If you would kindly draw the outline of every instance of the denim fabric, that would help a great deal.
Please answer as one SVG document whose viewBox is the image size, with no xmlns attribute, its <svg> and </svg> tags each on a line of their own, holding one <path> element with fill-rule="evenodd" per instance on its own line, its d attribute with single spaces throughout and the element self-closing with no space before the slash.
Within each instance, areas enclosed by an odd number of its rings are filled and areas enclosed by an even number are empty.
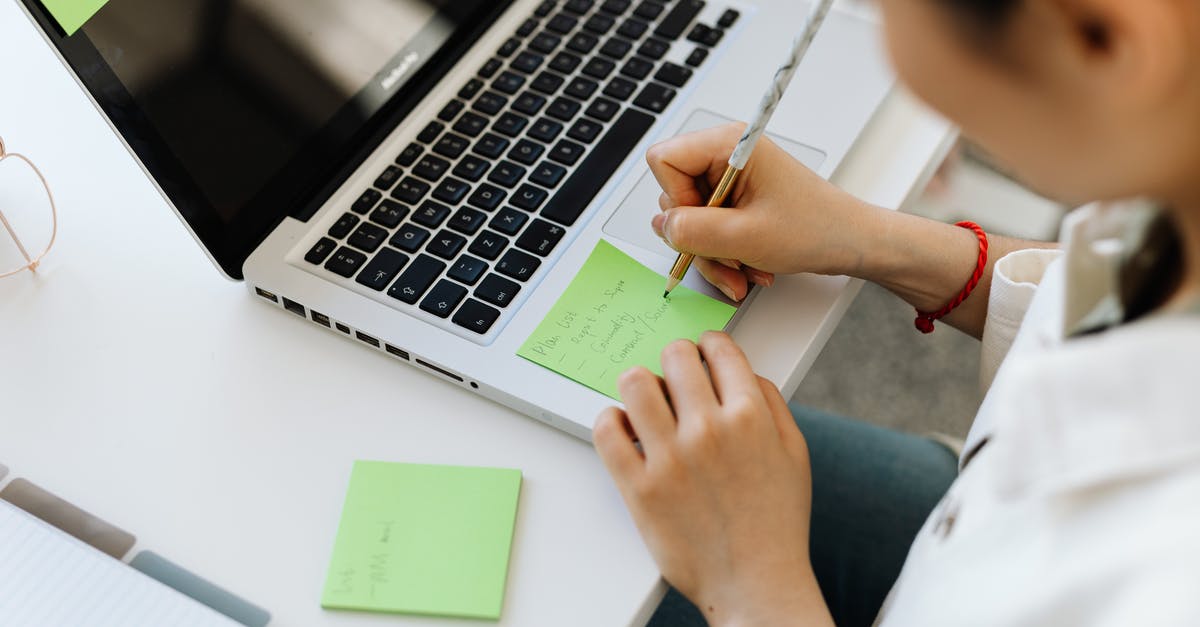
<svg viewBox="0 0 1200 627">
<path fill-rule="evenodd" d="M 881 605 L 900 572 L 910 546 L 922 524 L 957 476 L 957 459 L 952 451 L 929 439 L 793 405 L 792 412 L 807 441 L 812 462 L 813 496 L 810 549 L 814 570 L 831 613 L 838 627 L 867 627 L 872 624 Z M 648 624 L 653 627 L 687 627 L 707 625 L 701 613 L 685 598 L 672 588 Z"/>
</svg>

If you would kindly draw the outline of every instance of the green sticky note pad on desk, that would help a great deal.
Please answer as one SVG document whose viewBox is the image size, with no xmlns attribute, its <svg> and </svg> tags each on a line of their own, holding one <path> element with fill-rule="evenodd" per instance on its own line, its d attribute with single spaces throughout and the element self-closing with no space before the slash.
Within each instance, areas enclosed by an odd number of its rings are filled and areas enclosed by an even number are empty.
<svg viewBox="0 0 1200 627">
<path fill-rule="evenodd" d="M 494 619 L 500 618 L 521 480 L 520 470 L 355 461 L 321 601 L 324 608 Z"/>
<path fill-rule="evenodd" d="M 68 36 L 72 35 L 85 23 L 90 19 L 106 4 L 108 0 L 41 0 L 44 5 Z"/>
<path fill-rule="evenodd" d="M 682 286 L 673 290 L 669 298 L 663 299 L 666 278 L 654 272 L 606 241 L 600 240 L 580 271 L 544 319 L 518 351 L 519 355 L 619 401 L 616 382 L 621 372 L 639 364 L 661 375 L 660 355 L 663 348 L 673 340 L 684 338 L 696 340 L 705 330 L 722 330 L 736 312 L 735 307 Z"/>
</svg>

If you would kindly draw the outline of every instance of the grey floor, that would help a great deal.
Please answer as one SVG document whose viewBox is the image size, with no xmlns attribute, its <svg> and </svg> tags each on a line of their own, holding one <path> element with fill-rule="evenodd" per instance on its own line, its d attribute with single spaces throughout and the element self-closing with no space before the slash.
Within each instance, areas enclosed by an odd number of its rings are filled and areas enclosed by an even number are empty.
<svg viewBox="0 0 1200 627">
<path fill-rule="evenodd" d="M 913 309 L 882 288 L 867 283 L 793 397 L 793 401 L 834 413 L 920 434 L 936 432 L 963 438 L 970 426 L 980 402 L 978 341 L 942 324 L 932 335 L 923 335 L 913 327 Z M 951 165 L 918 202 L 906 210 L 943 221 L 974 220 L 990 232 L 1039 239 L 1053 239 L 1063 208 L 1036 196 L 974 159 L 954 157 Z"/>
</svg>

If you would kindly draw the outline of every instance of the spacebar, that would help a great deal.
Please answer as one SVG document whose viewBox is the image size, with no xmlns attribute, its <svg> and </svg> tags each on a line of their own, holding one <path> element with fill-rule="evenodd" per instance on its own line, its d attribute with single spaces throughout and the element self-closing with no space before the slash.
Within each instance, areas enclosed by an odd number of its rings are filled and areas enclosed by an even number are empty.
<svg viewBox="0 0 1200 627">
<path fill-rule="evenodd" d="M 632 109 L 626 109 L 592 150 L 541 212 L 544 217 L 570 227 L 584 211 L 655 121 L 654 116 Z"/>
</svg>

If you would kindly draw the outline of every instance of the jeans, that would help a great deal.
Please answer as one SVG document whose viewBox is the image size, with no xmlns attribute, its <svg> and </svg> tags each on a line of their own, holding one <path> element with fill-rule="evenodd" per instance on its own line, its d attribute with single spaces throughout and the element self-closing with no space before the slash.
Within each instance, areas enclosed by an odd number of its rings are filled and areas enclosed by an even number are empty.
<svg viewBox="0 0 1200 627">
<path fill-rule="evenodd" d="M 807 441 L 812 464 L 813 498 L 810 538 L 811 561 L 825 600 L 838 627 L 869 627 L 873 622 L 881 605 L 900 572 L 911 543 L 924 522 L 957 475 L 957 458 L 951 450 L 932 440 L 793 405 L 792 413 Z M 649 622 L 650 627 L 686 627 L 707 625 L 699 610 L 672 588 Z"/>
</svg>

